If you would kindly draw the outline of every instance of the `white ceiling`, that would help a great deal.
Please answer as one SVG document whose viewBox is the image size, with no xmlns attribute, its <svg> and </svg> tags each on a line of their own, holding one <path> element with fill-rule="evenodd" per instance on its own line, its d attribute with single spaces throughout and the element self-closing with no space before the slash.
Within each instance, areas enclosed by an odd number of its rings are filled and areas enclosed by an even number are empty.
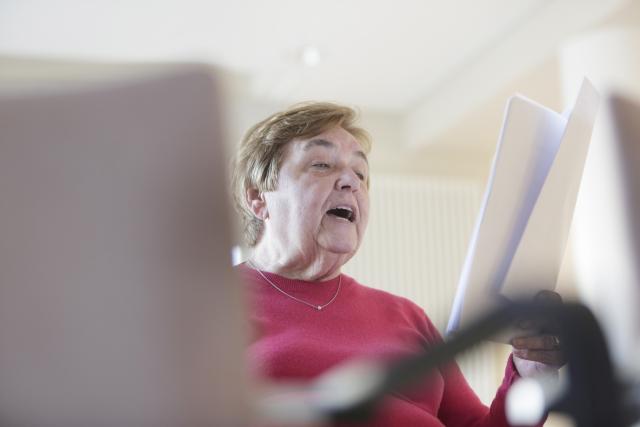
<svg viewBox="0 0 640 427">
<path fill-rule="evenodd" d="M 379 1 L 373 0 L 267 0 L 206 1 L 202 0 L 56 0 L 5 0 L 0 3 L 0 54 L 74 58 L 80 60 L 148 61 L 189 60 L 212 62 L 247 76 L 249 89 L 255 97 L 280 102 L 290 102 L 306 99 L 336 100 L 383 112 L 406 114 L 406 128 L 409 142 L 422 143 L 429 140 L 518 75 L 550 55 L 564 38 L 602 19 L 624 4 L 626 0 L 458 0 L 454 1 L 412 0 Z M 321 61 L 314 67 L 305 66 L 300 59 L 304 46 L 317 46 Z"/>
</svg>

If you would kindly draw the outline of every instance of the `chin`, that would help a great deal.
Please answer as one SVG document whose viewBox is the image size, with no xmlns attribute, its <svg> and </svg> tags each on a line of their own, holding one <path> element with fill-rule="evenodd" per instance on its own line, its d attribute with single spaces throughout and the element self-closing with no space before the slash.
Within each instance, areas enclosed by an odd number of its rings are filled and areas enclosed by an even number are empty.
<svg viewBox="0 0 640 427">
<path fill-rule="evenodd" d="M 326 251 L 338 255 L 346 256 L 348 260 L 355 254 L 359 247 L 359 240 L 357 234 L 352 232 L 348 231 L 339 233 L 337 232 L 325 233 L 321 233 L 318 237 L 316 241 L 319 247 Z"/>
<path fill-rule="evenodd" d="M 354 255 L 358 248 L 358 244 L 354 242 L 334 242 L 324 248 L 331 252 L 342 255 L 346 255 L 348 260 L 350 258 Z"/>
</svg>

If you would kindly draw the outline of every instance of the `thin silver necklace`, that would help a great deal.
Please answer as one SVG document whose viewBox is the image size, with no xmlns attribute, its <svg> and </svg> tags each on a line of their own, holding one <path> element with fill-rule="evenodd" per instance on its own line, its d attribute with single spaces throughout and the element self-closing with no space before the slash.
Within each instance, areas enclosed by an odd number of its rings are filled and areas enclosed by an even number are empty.
<svg viewBox="0 0 640 427">
<path fill-rule="evenodd" d="M 247 260 L 247 263 L 258 272 L 263 279 L 279 292 L 292 299 L 315 309 L 319 311 L 323 309 L 332 303 L 337 297 L 340 291 L 341 287 L 341 283 L 342 275 L 339 276 L 338 286 L 335 293 L 331 299 L 326 303 L 322 305 L 316 305 L 303 300 L 296 297 L 286 292 L 279 287 L 264 274 L 251 260 Z"/>
</svg>

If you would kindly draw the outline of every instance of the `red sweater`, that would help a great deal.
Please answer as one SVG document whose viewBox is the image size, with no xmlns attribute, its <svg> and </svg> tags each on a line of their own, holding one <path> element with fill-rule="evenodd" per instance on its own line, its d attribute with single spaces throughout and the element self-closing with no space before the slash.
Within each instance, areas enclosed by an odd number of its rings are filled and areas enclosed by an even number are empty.
<svg viewBox="0 0 640 427">
<path fill-rule="evenodd" d="M 360 357 L 388 360 L 419 351 L 423 346 L 440 342 L 441 336 L 421 308 L 407 299 L 361 285 L 352 278 L 343 274 L 341 288 L 336 300 L 320 311 L 287 297 L 275 289 L 253 270 L 244 265 L 239 268 L 247 283 L 252 309 L 251 321 L 255 329 L 255 339 L 249 346 L 249 362 L 258 374 L 272 381 L 298 379 L 310 379 L 346 360 Z M 433 374 L 419 386 L 406 393 L 389 395 L 368 426 L 402 426 L 495 427 L 508 426 L 504 414 L 505 391 L 519 375 L 509 359 L 503 381 L 490 408 L 483 405 L 466 381 L 455 362 Z M 319 305 L 327 303 L 335 294 L 339 278 L 323 282 L 309 282 L 288 279 L 278 275 L 264 272 L 266 276 L 280 288 L 302 300 Z"/>
</svg>

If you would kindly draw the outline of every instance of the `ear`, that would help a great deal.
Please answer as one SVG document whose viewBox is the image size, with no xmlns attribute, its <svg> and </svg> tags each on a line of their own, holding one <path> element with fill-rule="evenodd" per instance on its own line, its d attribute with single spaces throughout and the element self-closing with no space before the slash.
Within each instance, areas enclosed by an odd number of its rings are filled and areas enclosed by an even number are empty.
<svg viewBox="0 0 640 427">
<path fill-rule="evenodd" d="M 264 221 L 268 218 L 268 212 L 265 199 L 263 194 L 256 188 L 253 187 L 246 190 L 246 199 L 251 210 L 256 217 Z"/>
</svg>

